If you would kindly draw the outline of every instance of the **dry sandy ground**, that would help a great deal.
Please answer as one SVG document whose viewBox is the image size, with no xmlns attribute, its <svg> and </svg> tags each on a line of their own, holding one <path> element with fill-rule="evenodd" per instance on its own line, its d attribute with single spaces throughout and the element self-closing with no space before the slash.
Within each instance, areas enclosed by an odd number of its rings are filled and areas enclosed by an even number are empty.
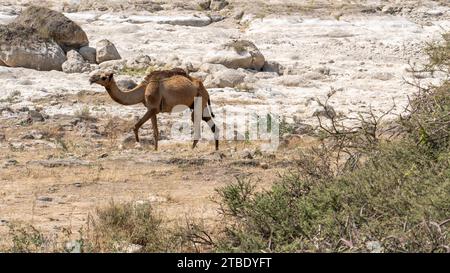
<svg viewBox="0 0 450 273">
<path fill-rule="evenodd" d="M 273 152 L 257 152 L 253 159 L 245 159 L 245 148 L 253 153 L 259 149 L 259 142 L 222 141 L 221 153 L 213 153 L 213 144 L 204 140 L 198 149 L 191 151 L 189 141 L 174 141 L 169 134 L 170 125 L 181 118 L 176 115 L 161 115 L 159 121 L 163 137 L 159 151 L 155 152 L 150 144 L 135 148 L 129 136 L 134 119 L 145 112 L 142 106 L 125 107 L 115 104 L 100 86 L 89 86 L 87 74 L 67 74 L 55 71 L 41 72 L 20 68 L 0 68 L 0 156 L 0 238 L 8 232 L 7 224 L 16 221 L 28 222 L 48 232 L 55 232 L 69 226 L 76 230 L 85 224 L 88 214 L 110 201 L 150 201 L 170 220 L 179 220 L 188 215 L 214 222 L 218 206 L 213 202 L 215 189 L 246 176 L 266 188 L 278 175 L 291 166 L 296 156 L 296 148 L 308 146 L 311 140 L 303 136 Z M 206 16 L 205 12 L 197 10 L 191 1 L 160 1 L 165 10 L 155 12 L 141 9 L 135 0 L 121 7 L 119 1 L 109 2 L 110 10 L 103 10 L 104 1 L 47 1 L 52 8 L 67 11 L 66 15 L 80 24 L 87 33 L 92 45 L 105 37 L 113 42 L 124 59 L 130 59 L 142 53 L 161 60 L 178 59 L 201 63 L 204 54 L 216 46 L 233 39 L 249 39 L 257 45 L 267 60 L 276 61 L 283 65 L 287 72 L 280 76 L 255 75 L 254 89 L 250 91 L 229 88 L 209 90 L 218 119 L 224 111 L 241 115 L 259 107 L 276 107 L 288 122 L 315 124 L 313 114 L 318 108 L 313 98 L 324 98 L 332 87 L 338 91 L 330 102 L 336 111 L 347 113 L 373 108 L 378 113 L 390 109 L 395 101 L 397 113 L 401 112 L 414 88 L 404 83 L 413 76 L 408 72 L 409 62 L 424 62 L 420 51 L 425 41 L 440 39 L 440 34 L 450 29 L 450 12 L 446 1 L 396 1 L 393 7 L 403 7 L 402 12 L 382 12 L 388 1 L 307 1 L 300 3 L 296 1 L 231 1 L 230 7 L 217 13 L 227 18 L 223 21 L 200 27 L 160 24 L 161 19 L 170 20 L 181 17 Z M 4 1 L 0 2 L 0 23 L 7 23 L 27 4 L 40 1 Z M 48 118 L 43 122 L 24 123 L 28 110 L 38 109 Z M 420 75 L 421 81 L 439 81 L 439 75 Z M 140 133 L 147 139 L 152 138 L 149 124 Z M 243 19 L 237 21 L 231 17 L 238 11 L 244 11 Z M 79 119 L 83 109 L 94 119 Z M 268 163 L 268 169 L 262 168 L 261 163 Z"/>
</svg>

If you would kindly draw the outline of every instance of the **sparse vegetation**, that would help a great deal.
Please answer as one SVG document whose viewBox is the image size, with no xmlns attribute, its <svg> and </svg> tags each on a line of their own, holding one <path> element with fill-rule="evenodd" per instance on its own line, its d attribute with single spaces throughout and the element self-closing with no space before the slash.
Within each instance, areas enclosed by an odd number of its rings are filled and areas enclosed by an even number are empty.
<svg viewBox="0 0 450 273">
<path fill-rule="evenodd" d="M 12 91 L 5 99 L 1 99 L 0 102 L 0 103 L 3 102 L 12 103 L 16 102 L 17 99 L 21 96 L 21 92 L 16 90 L 14 91 Z"/>
</svg>

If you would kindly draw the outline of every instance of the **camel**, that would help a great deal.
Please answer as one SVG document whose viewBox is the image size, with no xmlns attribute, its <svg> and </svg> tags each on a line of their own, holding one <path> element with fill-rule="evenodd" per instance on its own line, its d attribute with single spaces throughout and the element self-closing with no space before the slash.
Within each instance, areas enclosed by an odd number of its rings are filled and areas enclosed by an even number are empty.
<svg viewBox="0 0 450 273">
<path fill-rule="evenodd" d="M 148 110 L 144 115 L 135 125 L 133 130 L 135 135 L 136 142 L 140 142 L 138 132 L 141 126 L 150 119 L 152 123 L 155 150 L 158 150 L 158 141 L 159 133 L 157 123 L 157 114 L 162 113 L 171 112 L 174 107 L 178 105 L 184 105 L 194 110 L 194 103 L 196 96 L 201 98 L 202 121 L 207 122 L 215 137 L 215 150 L 219 149 L 218 131 L 212 118 L 215 115 L 212 113 L 209 95 L 201 80 L 189 76 L 181 69 L 177 68 L 170 70 L 155 71 L 146 76 L 142 82 L 133 89 L 125 91 L 120 90 L 116 83 L 112 72 L 99 71 L 93 74 L 89 80 L 91 84 L 95 83 L 104 86 L 111 98 L 116 102 L 123 105 L 133 105 L 143 103 Z M 193 150 L 198 142 L 198 138 L 195 138 L 192 145 Z M 195 125 L 194 111 L 191 116 Z"/>
</svg>

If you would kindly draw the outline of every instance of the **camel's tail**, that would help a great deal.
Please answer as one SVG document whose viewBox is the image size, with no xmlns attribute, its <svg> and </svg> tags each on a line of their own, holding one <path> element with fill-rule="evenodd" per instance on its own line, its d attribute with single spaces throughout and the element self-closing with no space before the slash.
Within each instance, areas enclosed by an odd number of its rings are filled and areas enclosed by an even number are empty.
<svg viewBox="0 0 450 273">
<path fill-rule="evenodd" d="M 212 111 L 211 103 L 209 97 L 208 100 L 208 106 L 210 113 L 213 118 L 215 117 L 214 113 Z"/>
<path fill-rule="evenodd" d="M 200 91 L 200 95 L 203 99 L 206 95 L 208 97 L 207 106 L 211 115 L 211 117 L 215 117 L 214 113 L 212 111 L 211 103 L 208 92 L 204 86 L 201 80 L 197 80 Z"/>
</svg>

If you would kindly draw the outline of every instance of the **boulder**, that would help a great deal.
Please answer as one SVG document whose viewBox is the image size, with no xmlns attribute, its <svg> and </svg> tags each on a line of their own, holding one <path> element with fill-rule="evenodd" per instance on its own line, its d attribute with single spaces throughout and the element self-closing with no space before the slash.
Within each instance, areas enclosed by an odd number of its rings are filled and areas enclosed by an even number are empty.
<svg viewBox="0 0 450 273">
<path fill-rule="evenodd" d="M 98 67 L 103 70 L 109 70 L 115 72 L 122 70 L 126 67 L 126 60 L 113 60 L 109 61 L 106 61 L 100 64 Z"/>
<path fill-rule="evenodd" d="M 150 57 L 151 56 L 141 54 L 132 59 L 129 59 L 127 62 L 126 66 L 130 68 L 138 70 L 142 69 L 146 69 L 151 66 L 154 65 L 155 65 L 155 60 Z"/>
<path fill-rule="evenodd" d="M 62 70 L 62 65 L 66 60 L 66 56 L 60 46 L 51 39 L 40 36 L 35 29 L 13 24 L 5 26 L 0 24 L 0 60 L 9 67 L 22 67 L 44 71 L 57 70 Z"/>
<path fill-rule="evenodd" d="M 121 59 L 121 57 L 113 43 L 106 39 L 100 40 L 102 41 L 97 42 L 96 49 L 96 60 L 98 64 L 102 63 L 106 61 L 115 60 Z"/>
<path fill-rule="evenodd" d="M 246 76 L 246 74 L 241 71 L 236 70 L 232 69 L 225 69 L 216 72 L 211 75 L 207 76 L 205 80 L 205 87 L 214 88 L 236 87 L 238 85 L 244 82 L 244 80 Z"/>
<path fill-rule="evenodd" d="M 89 72 L 90 70 L 90 64 L 86 62 L 81 54 L 74 50 L 70 50 L 67 54 L 67 61 L 62 64 L 62 68 L 63 72 L 68 73 L 80 73 Z"/>
<path fill-rule="evenodd" d="M 218 11 L 223 9 L 224 8 L 229 4 L 227 1 L 223 0 L 212 0 L 209 6 L 210 9 L 214 11 Z"/>
<path fill-rule="evenodd" d="M 121 90 L 128 90 L 133 88 L 137 86 L 136 82 L 130 77 L 128 76 L 118 76 L 116 82 L 118 86 Z"/>
<path fill-rule="evenodd" d="M 28 120 L 32 122 L 43 122 L 45 119 L 43 115 L 38 111 L 34 110 L 30 110 L 28 113 Z"/>
<path fill-rule="evenodd" d="M 31 6 L 23 11 L 13 22 L 13 23 L 27 27 L 33 28 L 44 38 L 48 38 L 52 39 L 66 52 L 72 49 L 78 49 L 89 44 L 89 42 L 86 33 L 76 23 L 69 19 L 61 13 L 44 7 Z"/>
<path fill-rule="evenodd" d="M 278 74 L 279 75 L 283 73 L 284 69 L 284 67 L 280 64 L 278 62 L 272 61 L 266 61 L 262 69 L 265 72 L 274 72 Z"/>
<path fill-rule="evenodd" d="M 264 57 L 254 43 L 246 40 L 235 40 L 221 46 L 215 51 L 208 53 L 203 59 L 203 63 L 208 63 L 221 64 L 229 68 L 237 69 L 238 68 L 261 70 L 266 62 Z"/>
<path fill-rule="evenodd" d="M 204 63 L 199 67 L 199 71 L 204 72 L 210 74 L 218 71 L 227 69 L 228 68 L 223 65 L 219 64 Z"/>
<path fill-rule="evenodd" d="M 211 4 L 211 0 L 198 0 L 197 3 L 200 8 L 200 9 L 204 10 L 208 10 L 209 9 Z"/>
<path fill-rule="evenodd" d="M 96 49 L 92 47 L 86 46 L 79 48 L 79 52 L 84 59 L 85 60 L 92 64 L 96 64 Z"/>
<path fill-rule="evenodd" d="M 200 71 L 196 72 L 194 72 L 189 74 L 190 76 L 201 80 L 201 81 L 205 81 L 208 75 L 208 73 Z"/>
</svg>

